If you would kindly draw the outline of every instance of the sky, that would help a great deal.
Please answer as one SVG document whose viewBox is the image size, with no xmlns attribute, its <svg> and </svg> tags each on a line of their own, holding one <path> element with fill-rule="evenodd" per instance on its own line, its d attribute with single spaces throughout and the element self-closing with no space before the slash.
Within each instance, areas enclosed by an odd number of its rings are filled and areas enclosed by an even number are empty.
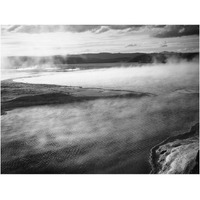
<svg viewBox="0 0 200 200">
<path fill-rule="evenodd" d="M 93 53 L 105 52 L 116 53 L 128 53 L 143 52 L 147 53 L 167 51 L 182 52 L 199 52 L 199 25 L 3 25 L 1 28 L 1 54 L 3 57 L 10 56 L 39 56 L 62 55 L 74 54 Z"/>
</svg>

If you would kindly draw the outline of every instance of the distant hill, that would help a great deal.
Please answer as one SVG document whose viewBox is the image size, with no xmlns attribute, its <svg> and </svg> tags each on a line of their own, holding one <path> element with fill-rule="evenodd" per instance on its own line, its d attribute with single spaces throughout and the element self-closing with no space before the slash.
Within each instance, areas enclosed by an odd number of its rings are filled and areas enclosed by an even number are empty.
<svg viewBox="0 0 200 200">
<path fill-rule="evenodd" d="M 27 66 L 25 67 L 36 65 L 50 64 L 54 65 L 63 64 L 77 64 L 98 63 L 151 63 L 156 62 L 161 63 L 165 63 L 170 59 L 176 60 L 178 61 L 183 59 L 189 61 L 195 58 L 199 58 L 199 53 L 186 53 L 166 52 L 162 52 L 160 53 L 99 53 L 89 54 L 69 55 L 63 56 L 59 55 L 51 56 L 39 57 L 21 56 L 17 57 L 15 56 L 6 58 L 8 62 L 6 62 L 9 68 L 10 67 L 15 67 L 17 68 L 23 66 Z"/>
</svg>

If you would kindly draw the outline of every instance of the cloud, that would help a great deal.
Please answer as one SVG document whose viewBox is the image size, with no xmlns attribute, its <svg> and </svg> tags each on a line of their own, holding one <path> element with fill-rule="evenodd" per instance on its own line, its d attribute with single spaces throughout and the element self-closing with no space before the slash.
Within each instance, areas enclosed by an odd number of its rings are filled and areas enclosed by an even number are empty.
<svg viewBox="0 0 200 200">
<path fill-rule="evenodd" d="M 111 29 L 107 26 L 101 26 L 100 28 L 95 31 L 95 33 L 101 33 L 109 31 Z"/>
<path fill-rule="evenodd" d="M 123 33 L 142 30 L 147 33 L 154 37 L 161 38 L 178 37 L 192 35 L 199 35 L 199 26 L 197 25 L 13 25 L 3 26 L 1 28 L 3 33 L 9 32 L 26 33 L 38 33 L 59 32 L 69 32 L 78 33 L 85 32 L 89 31 L 95 33 L 102 33 L 106 32 L 110 30 L 122 31 Z"/>
<path fill-rule="evenodd" d="M 132 47 L 136 47 L 137 46 L 136 42 L 135 44 L 129 44 L 126 46 L 127 48 Z"/>
<path fill-rule="evenodd" d="M 145 25 L 109 25 L 110 28 L 114 30 L 122 30 L 126 29 L 137 30 L 144 26 Z"/>
<path fill-rule="evenodd" d="M 55 32 L 68 32 L 66 31 L 73 32 L 81 32 L 90 31 L 94 31 L 100 27 L 97 25 L 15 25 L 13 26 L 6 26 L 2 27 L 2 30 L 5 32 L 12 32 L 29 33 L 38 33 Z"/>
<path fill-rule="evenodd" d="M 168 45 L 166 41 L 162 42 L 164 43 L 161 43 L 160 47 L 164 47 L 162 48 L 167 47 L 168 47 Z"/>
<path fill-rule="evenodd" d="M 101 26 L 97 25 L 65 25 L 64 27 L 66 28 L 62 31 L 77 32 L 83 32 L 90 31 L 94 32 L 101 28 Z"/>
<path fill-rule="evenodd" d="M 56 32 L 79 32 L 77 33 L 89 31 L 96 33 L 102 33 L 111 30 L 123 30 L 127 29 L 129 31 L 137 30 L 141 28 L 143 26 L 141 25 L 10 25 L 6 26 L 2 26 L 1 28 L 3 32 L 11 32 L 30 33 L 37 33 Z"/>
<path fill-rule="evenodd" d="M 161 28 L 157 30 L 154 30 L 153 34 L 152 35 L 153 37 L 162 38 L 177 37 L 193 35 L 199 35 L 199 26 L 197 25 L 168 25 L 166 26 Z"/>
</svg>

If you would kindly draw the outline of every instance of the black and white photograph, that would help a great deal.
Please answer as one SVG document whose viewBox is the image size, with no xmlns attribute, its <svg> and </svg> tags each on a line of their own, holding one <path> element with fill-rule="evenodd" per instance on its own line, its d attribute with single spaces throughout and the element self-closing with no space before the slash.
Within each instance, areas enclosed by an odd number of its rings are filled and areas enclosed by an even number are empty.
<svg viewBox="0 0 200 200">
<path fill-rule="evenodd" d="M 0 151 L 0 199 L 11 200 L 135 200 L 179 200 L 198 199 L 199 193 L 199 35 L 200 16 L 198 0 L 170 0 L 166 1 L 154 0 L 142 0 L 138 1 L 130 0 L 33 0 L 0 0 L 0 7 L 0 86 L 1 90 Z"/>
<path fill-rule="evenodd" d="M 6 174 L 162 174 L 199 174 L 199 37 L 199 25 L 118 25 L 1 25 L 2 39 L 1 104 L 1 173 Z"/>
</svg>

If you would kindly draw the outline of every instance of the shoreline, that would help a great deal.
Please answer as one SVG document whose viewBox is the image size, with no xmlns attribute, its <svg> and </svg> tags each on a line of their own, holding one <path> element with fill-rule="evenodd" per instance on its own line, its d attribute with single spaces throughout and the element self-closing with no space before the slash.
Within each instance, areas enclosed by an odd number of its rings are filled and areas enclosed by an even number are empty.
<svg viewBox="0 0 200 200">
<path fill-rule="evenodd" d="M 1 115 L 6 114 L 6 112 L 15 109 L 15 108 L 26 107 L 44 105 L 54 105 L 71 103 L 87 101 L 99 99 L 118 98 L 139 98 L 146 97 L 155 96 L 155 94 L 138 92 L 126 90 L 105 89 L 101 88 L 87 88 L 76 86 L 63 86 L 59 85 L 39 84 L 32 84 L 26 83 L 14 82 L 13 79 L 10 79 L 1 81 Z"/>
</svg>

